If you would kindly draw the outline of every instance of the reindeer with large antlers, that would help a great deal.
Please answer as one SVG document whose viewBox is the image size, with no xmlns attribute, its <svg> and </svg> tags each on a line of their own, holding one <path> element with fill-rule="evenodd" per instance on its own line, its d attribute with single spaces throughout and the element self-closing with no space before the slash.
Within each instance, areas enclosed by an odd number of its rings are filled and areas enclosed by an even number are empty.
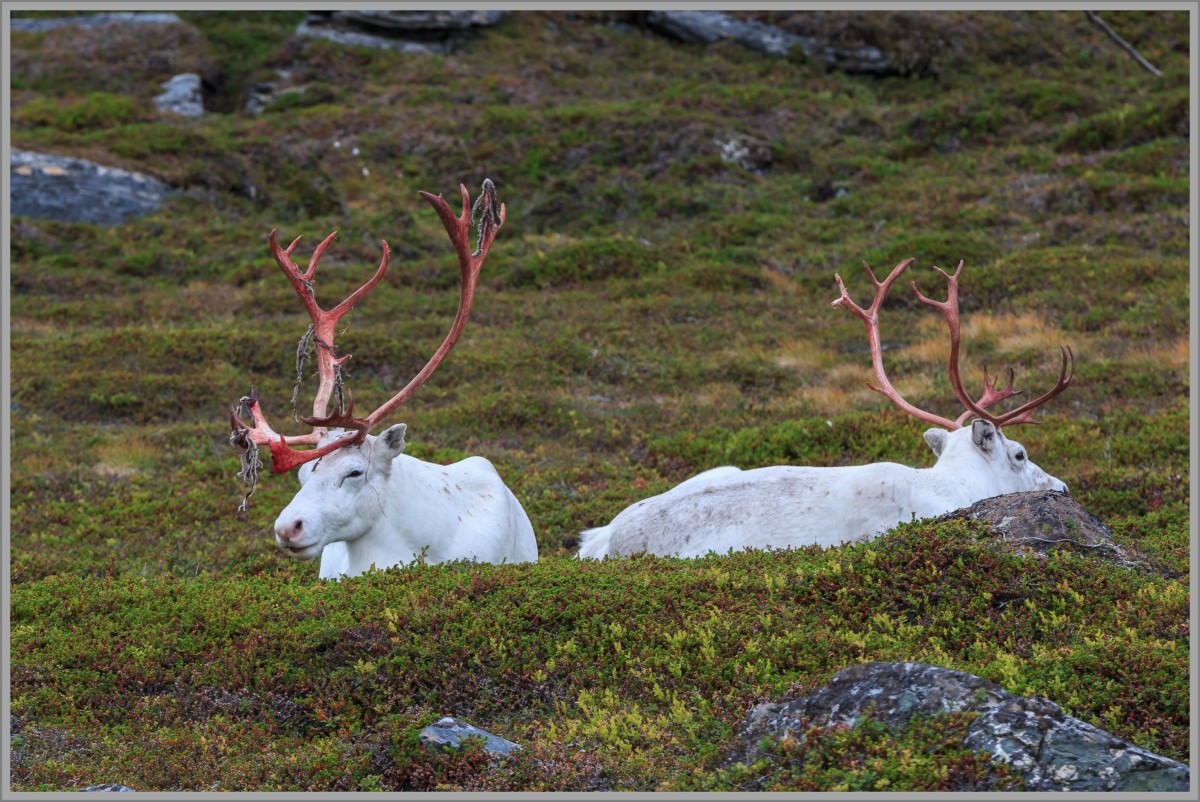
<svg viewBox="0 0 1200 802">
<path fill-rule="evenodd" d="M 1033 490 L 1067 490 L 1066 485 L 1030 462 L 1023 446 L 1001 434 L 1001 426 L 1034 423 L 1032 412 L 1068 387 L 1074 372 L 1074 358 L 1069 348 L 1062 349 L 1062 370 L 1053 389 L 1005 413 L 993 414 L 988 408 L 1016 395 L 1011 368 L 1006 386 L 998 389 L 984 368 L 984 390 L 976 400 L 963 387 L 958 364 L 960 325 L 958 303 L 958 280 L 963 264 L 952 275 L 938 269 L 947 279 L 948 297 L 944 303 L 927 298 L 911 283 L 919 301 L 941 312 L 950 331 L 949 376 L 955 395 L 966 411 L 953 420 L 921 409 L 907 402 L 889 382 L 883 366 L 878 313 L 891 285 L 915 260 L 900 262 L 887 278 L 880 282 L 865 263 L 875 290 L 874 300 L 866 310 L 854 303 L 837 275 L 840 296 L 831 305 L 846 308 L 866 323 L 873 365 L 879 386 L 869 385 L 911 415 L 942 428 L 929 429 L 923 436 L 937 458 L 935 465 L 921 470 L 889 462 L 845 467 L 774 466 L 744 471 L 730 465 L 706 471 L 655 497 L 640 501 L 620 513 L 609 525 L 582 532 L 578 557 L 599 558 L 645 552 L 668 556 L 690 557 L 747 548 L 829 546 L 875 537 L 905 520 L 935 516 L 996 495 Z"/>
<path fill-rule="evenodd" d="M 371 569 L 411 563 L 422 555 L 428 563 L 470 558 L 482 562 L 536 562 L 537 546 L 532 527 L 521 505 L 486 459 L 474 456 L 449 466 L 430 464 L 403 454 L 407 426 L 399 422 L 375 437 L 368 433 L 409 399 L 425 383 L 456 344 L 469 318 L 480 270 L 506 214 L 504 204 L 497 206 L 494 185 L 487 179 L 473 209 L 465 186 L 460 186 L 464 206 L 457 217 L 442 196 L 421 192 L 439 216 L 457 253 L 461 277 L 459 303 L 450 331 L 426 365 L 395 395 L 363 419 L 353 416 L 353 398 L 348 389 L 343 393 L 342 368 L 351 355 L 338 356 L 333 345 L 338 320 L 378 284 L 388 265 L 390 252 L 385 240 L 381 262 L 373 277 L 334 308 L 325 311 L 317 304 L 312 286 L 318 263 L 337 232 L 332 233 L 315 248 L 307 270 L 301 271 L 290 258 L 300 239 L 281 249 L 272 230 L 268 239 L 273 257 L 298 294 L 312 322 L 297 351 L 298 384 L 306 352 L 315 343 L 319 380 L 312 416 L 300 418 L 313 431 L 296 437 L 279 434 L 269 425 L 254 391 L 232 408 L 230 441 L 243 453 L 241 477 L 254 486 L 260 465 L 257 448 L 269 447 L 273 474 L 299 469 L 300 489 L 275 522 L 276 543 L 290 556 L 305 560 L 321 555 L 320 578 L 352 577 Z M 479 212 L 478 249 L 470 251 L 470 227 L 474 212 Z M 253 425 L 247 425 L 238 414 L 243 407 Z M 331 413 L 328 406 L 336 394 L 339 408 Z"/>
</svg>

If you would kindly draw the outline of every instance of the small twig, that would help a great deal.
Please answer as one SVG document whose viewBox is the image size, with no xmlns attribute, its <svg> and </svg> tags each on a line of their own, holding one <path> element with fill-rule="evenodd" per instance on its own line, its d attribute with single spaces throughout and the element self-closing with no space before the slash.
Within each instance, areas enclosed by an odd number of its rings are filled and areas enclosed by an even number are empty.
<svg viewBox="0 0 1200 802">
<path fill-rule="evenodd" d="M 1161 76 L 1161 71 L 1152 65 L 1138 53 L 1136 49 L 1120 36 L 1093 12 L 1089 11 L 1084 11 L 1087 18 L 1119 46 L 1129 54 L 1145 69 L 1156 76 Z"/>
</svg>

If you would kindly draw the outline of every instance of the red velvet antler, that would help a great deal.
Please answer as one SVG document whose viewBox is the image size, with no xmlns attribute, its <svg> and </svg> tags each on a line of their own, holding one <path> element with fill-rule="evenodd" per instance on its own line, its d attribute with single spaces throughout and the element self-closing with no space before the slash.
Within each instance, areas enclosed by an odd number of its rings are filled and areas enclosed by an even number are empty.
<svg viewBox="0 0 1200 802">
<path fill-rule="evenodd" d="M 331 310 L 322 310 L 316 302 L 312 286 L 318 261 L 337 233 L 331 234 L 316 247 L 307 270 L 301 272 L 290 258 L 299 238 L 285 249 L 280 249 L 273 230 L 269 237 L 272 254 L 300 297 L 312 321 L 311 334 L 316 343 L 320 381 L 311 416 L 300 419 L 315 429 L 307 435 L 285 436 L 273 431 L 262 412 L 256 392 L 241 399 L 231 412 L 232 442 L 242 448 L 267 444 L 272 451 L 272 473 L 283 473 L 340 448 L 361 442 L 376 425 L 409 399 L 434 372 L 457 342 L 466 324 L 473 301 L 479 272 L 497 233 L 505 218 L 505 206 L 497 203 L 493 182 L 485 179 L 482 192 L 474 207 L 481 215 L 478 249 L 472 254 L 469 247 L 471 214 L 469 195 L 465 186 L 460 185 L 463 203 L 462 214 L 456 217 L 442 196 L 421 192 L 442 220 L 458 257 L 461 277 L 460 299 L 451 330 L 441 345 L 420 372 L 394 396 L 365 418 L 354 418 L 353 401 L 349 394 L 346 408 L 328 415 L 327 407 L 334 390 L 340 387 L 340 368 L 351 356 L 336 356 L 333 342 L 337 321 L 378 283 L 387 267 L 390 253 L 387 244 L 383 242 L 383 256 L 375 276 Z M 290 446 L 316 446 L 330 428 L 345 428 L 349 432 L 322 446 L 300 451 Z M 238 405 L 245 407 L 253 423 L 250 427 L 238 415 Z"/>
</svg>

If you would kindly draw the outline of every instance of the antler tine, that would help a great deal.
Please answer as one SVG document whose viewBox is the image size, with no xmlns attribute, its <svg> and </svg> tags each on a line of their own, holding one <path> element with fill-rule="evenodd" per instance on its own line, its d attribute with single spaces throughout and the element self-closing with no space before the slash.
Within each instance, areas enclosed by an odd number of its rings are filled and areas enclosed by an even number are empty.
<svg viewBox="0 0 1200 802">
<path fill-rule="evenodd" d="M 896 265 L 886 279 L 880 282 L 867 263 L 863 263 L 876 290 L 873 302 L 866 310 L 856 304 L 849 296 L 839 275 L 834 275 L 842 295 L 830 305 L 845 307 L 866 324 L 874 372 L 880 383 L 879 387 L 868 383 L 868 387 L 893 401 L 899 408 L 918 419 L 951 429 L 961 428 L 961 424 L 919 408 L 906 401 L 890 383 L 883 366 L 878 312 L 891 285 L 900 274 L 914 262 L 915 258 L 909 258 Z"/>
<path fill-rule="evenodd" d="M 1073 354 L 1070 346 L 1060 346 L 1062 361 L 1059 378 L 1054 387 L 1045 393 L 1012 410 L 995 417 L 993 421 L 998 428 L 1003 425 L 1008 424 L 1039 423 L 1032 418 L 1033 411 L 1064 391 L 1069 385 L 1073 377 L 1075 366 Z"/>
<path fill-rule="evenodd" d="M 990 382 L 987 366 L 983 365 L 984 379 L 984 391 L 977 403 L 980 407 L 987 408 L 999 401 L 1013 396 L 1022 394 L 1024 390 L 1014 390 L 1015 374 L 1012 368 L 1008 368 L 1009 376 L 1006 386 L 997 391 L 996 386 L 1000 377 Z M 967 408 L 956 421 L 961 425 L 974 414 L 971 410 Z"/>
<path fill-rule="evenodd" d="M 898 276 L 914 262 L 916 258 L 909 258 L 897 264 L 884 281 L 880 282 L 871 267 L 864 260 L 863 264 L 875 289 L 875 296 L 870 307 L 866 310 L 856 304 L 849 296 L 839 274 L 835 273 L 835 278 L 842 296 L 830 303 L 833 306 L 843 306 L 870 325 L 871 321 L 877 323 L 879 310 L 892 284 Z"/>
<path fill-rule="evenodd" d="M 481 208 L 482 216 L 479 247 L 473 254 L 470 250 L 470 197 L 465 185 L 460 184 L 462 199 L 462 214 L 456 217 L 443 196 L 421 191 L 421 195 L 432 205 L 442 221 L 458 257 L 461 277 L 459 302 L 449 333 L 424 367 L 394 396 L 366 417 L 368 428 L 372 428 L 407 401 L 430 377 L 456 344 L 467 322 L 474 299 L 479 272 L 498 230 L 505 220 L 506 207 L 501 203 L 497 211 L 494 185 L 488 178 L 483 181 L 483 192 L 476 205 Z"/>
</svg>

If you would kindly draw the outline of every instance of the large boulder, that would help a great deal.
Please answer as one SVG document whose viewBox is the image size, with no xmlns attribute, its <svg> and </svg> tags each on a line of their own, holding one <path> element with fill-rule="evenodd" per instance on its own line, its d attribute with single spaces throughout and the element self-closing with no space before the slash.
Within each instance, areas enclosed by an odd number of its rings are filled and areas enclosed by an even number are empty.
<svg viewBox="0 0 1200 802">
<path fill-rule="evenodd" d="M 788 702 L 760 704 L 746 716 L 729 763 L 750 763 L 762 756 L 758 745 L 763 739 L 802 738 L 809 727 L 852 726 L 868 716 L 895 730 L 905 727 L 915 715 L 936 716 L 953 712 L 977 712 L 963 739 L 963 747 L 981 753 L 1021 774 L 1029 791 L 1188 791 L 1191 771 L 1187 765 L 1150 752 L 1064 713 L 1056 703 L 1040 697 L 1019 697 L 988 680 L 965 672 L 919 663 L 863 663 L 841 670 L 826 686 L 809 695 Z"/>
<path fill-rule="evenodd" d="M 154 211 L 173 190 L 166 184 L 150 176 L 75 158 L 25 151 L 13 150 L 10 155 L 11 189 L 11 215 L 68 222 L 79 222 L 110 226 Z"/>
</svg>

